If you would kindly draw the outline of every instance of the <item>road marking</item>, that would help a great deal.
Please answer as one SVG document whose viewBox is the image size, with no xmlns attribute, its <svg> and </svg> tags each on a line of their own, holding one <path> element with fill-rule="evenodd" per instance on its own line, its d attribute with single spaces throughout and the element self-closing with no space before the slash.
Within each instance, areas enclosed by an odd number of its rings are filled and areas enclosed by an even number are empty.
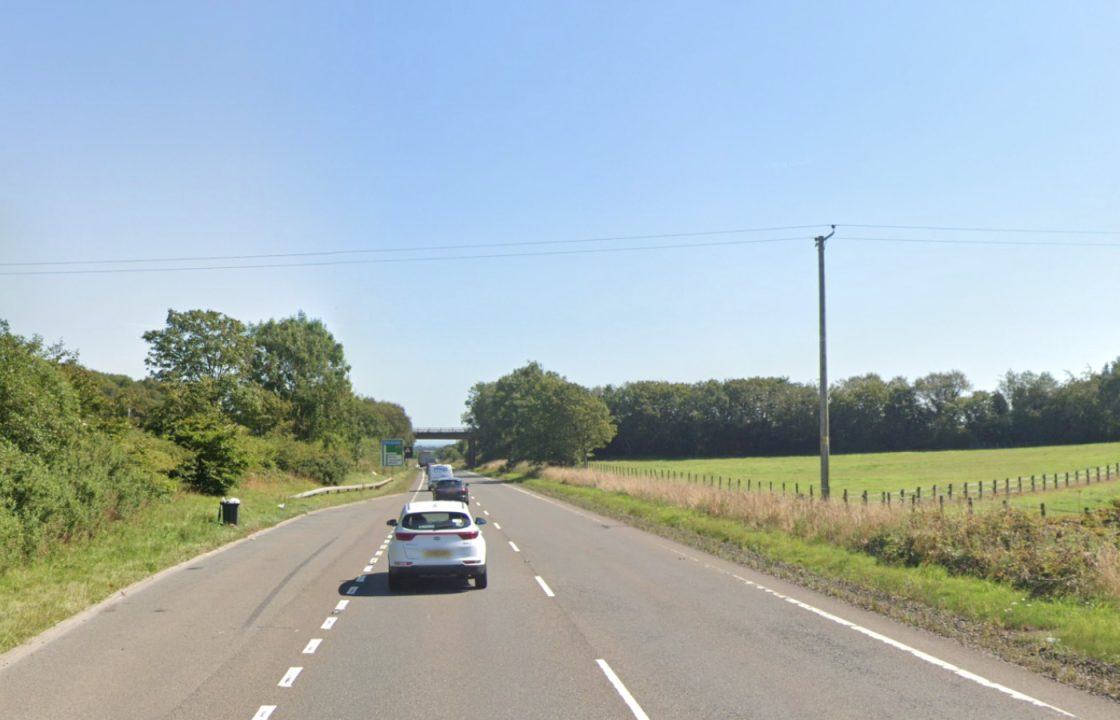
<svg viewBox="0 0 1120 720">
<path fill-rule="evenodd" d="M 378 550 L 375 554 L 375 558 L 379 557 L 383 554 L 383 550 Z"/>
<path fill-rule="evenodd" d="M 372 572 L 373 568 L 372 566 L 372 562 L 371 560 L 371 564 L 367 565 L 363 568 L 363 573 L 368 573 Z"/>
<path fill-rule="evenodd" d="M 555 506 L 594 522 L 601 523 L 601 519 L 587 513 L 575 509 L 557 501 L 530 492 L 518 487 L 506 486 L 510 489 L 535 499 Z"/>
<path fill-rule="evenodd" d="M 322 625 L 321 625 L 320 629 L 327 630 L 331 629 L 337 620 L 337 616 L 332 616 L 327 618 L 326 618 Z"/>
<path fill-rule="evenodd" d="M 1074 714 L 971 672 L 882 634 L 857 624 L 741 576 L 705 563 L 704 566 L 729 576 L 753 588 L 876 640 L 907 653 L 919 659 L 953 673 L 959 677 L 998 691 L 1018 700 L 1043 708 L 1049 709 L 1068 717 L 1076 717 Z M 671 552 L 699 563 L 696 558 L 671 548 Z"/>
<path fill-rule="evenodd" d="M 476 500 L 475 503 L 475 505 L 480 507 L 481 505 L 481 503 Z"/>
<path fill-rule="evenodd" d="M 546 595 L 548 597 L 555 597 L 554 593 L 545 581 L 541 576 L 535 576 L 535 579 Z"/>
<path fill-rule="evenodd" d="M 388 545 L 388 541 L 382 543 L 379 549 L 384 550 Z"/>
<path fill-rule="evenodd" d="M 649 720 L 648 716 L 641 707 L 633 696 L 604 659 L 596 659 L 596 662 L 629 708 L 634 716 L 638 720 Z"/>
<path fill-rule="evenodd" d="M 348 595 L 355 595 L 358 589 L 359 588 L 355 585 L 347 589 L 346 593 Z"/>
<path fill-rule="evenodd" d="M 251 719 L 254 720 L 268 720 L 275 710 L 277 706 L 273 705 L 262 705 Z"/>
<path fill-rule="evenodd" d="M 487 510 L 483 510 L 484 514 L 488 516 L 490 515 L 489 511 Z"/>
<path fill-rule="evenodd" d="M 358 583 L 364 583 L 366 580 L 368 576 L 364 574 L 357 576 L 356 581 Z"/>
<path fill-rule="evenodd" d="M 371 564 L 375 564 L 378 562 L 379 558 L 380 557 L 375 557 L 370 560 Z"/>
<path fill-rule="evenodd" d="M 495 522 L 494 525 L 495 529 L 500 530 L 501 530 L 501 527 L 499 523 Z"/>
<path fill-rule="evenodd" d="M 278 687 L 290 688 L 303 669 L 302 667 L 290 667 L 278 683 Z"/>
<path fill-rule="evenodd" d="M 515 553 L 516 552 L 520 552 L 520 550 L 516 544 L 512 541 L 508 541 L 508 543 Z"/>
<path fill-rule="evenodd" d="M 304 649 L 303 648 L 302 654 L 314 654 L 323 640 L 320 638 L 315 638 L 310 640 Z"/>
<path fill-rule="evenodd" d="M 340 612 L 346 609 L 350 601 L 344 599 L 339 601 L 334 610 L 335 613 Z"/>
</svg>

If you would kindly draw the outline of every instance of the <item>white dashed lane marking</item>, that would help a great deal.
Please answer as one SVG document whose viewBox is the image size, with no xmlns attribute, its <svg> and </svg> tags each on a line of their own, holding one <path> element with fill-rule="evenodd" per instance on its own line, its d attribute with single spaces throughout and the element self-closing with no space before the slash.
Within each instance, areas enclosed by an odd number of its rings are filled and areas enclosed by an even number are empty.
<svg viewBox="0 0 1120 720">
<path fill-rule="evenodd" d="M 278 687 L 287 688 L 292 687 L 297 677 L 299 676 L 303 669 L 302 667 L 290 667 L 278 683 Z"/>
<path fill-rule="evenodd" d="M 349 595 L 355 595 L 358 589 L 356 585 L 347 589 L 346 594 Z"/>
<path fill-rule="evenodd" d="M 499 523 L 495 522 L 494 525 L 495 529 L 500 530 L 501 530 L 501 527 Z"/>
<path fill-rule="evenodd" d="M 364 574 L 357 576 L 356 581 L 358 583 L 364 583 L 366 580 L 368 576 Z"/>
<path fill-rule="evenodd" d="M 512 541 L 508 541 L 508 543 L 514 552 L 520 552 L 520 550 L 518 546 Z"/>
<path fill-rule="evenodd" d="M 331 629 L 337 620 L 337 617 L 332 616 L 327 618 L 326 618 L 322 625 L 321 625 L 320 629 L 327 630 Z"/>
<path fill-rule="evenodd" d="M 322 642 L 322 638 L 315 638 L 310 640 L 303 650 L 301 654 L 314 654 Z"/>
<path fill-rule="evenodd" d="M 346 609 L 350 601 L 343 599 L 338 602 L 334 609 L 334 612 L 340 612 Z"/>
<path fill-rule="evenodd" d="M 490 515 L 490 512 L 487 510 L 483 510 L 484 514 L 488 516 Z"/>
<path fill-rule="evenodd" d="M 262 705 L 251 719 L 254 720 L 268 720 L 275 710 L 277 706 L 273 705 Z"/>
<path fill-rule="evenodd" d="M 638 720 L 649 720 L 648 716 L 641 707 L 633 696 L 604 659 L 597 659 L 596 662 L 629 708 L 634 716 Z"/>
<path fill-rule="evenodd" d="M 555 597 L 554 593 L 545 581 L 541 576 L 535 576 L 535 579 L 548 598 Z"/>
<path fill-rule="evenodd" d="M 372 564 L 371 564 L 364 566 L 363 571 L 364 573 L 368 573 L 372 572 L 373 568 Z"/>
</svg>

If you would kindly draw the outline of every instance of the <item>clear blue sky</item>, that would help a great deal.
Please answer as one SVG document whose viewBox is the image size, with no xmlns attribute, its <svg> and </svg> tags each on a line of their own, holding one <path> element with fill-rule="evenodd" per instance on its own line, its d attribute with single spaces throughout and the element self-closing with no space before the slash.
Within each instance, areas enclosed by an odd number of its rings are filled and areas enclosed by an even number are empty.
<svg viewBox="0 0 1120 720">
<path fill-rule="evenodd" d="M 549 240 L 833 222 L 1120 229 L 1120 5 L 1114 2 L 994 3 L 518 2 L 301 4 L 189 3 L 156 9 L 147 3 L 8 6 L 0 30 L 0 262 L 255 253 Z M 639 379 L 693 380 L 760 375 L 816 380 L 816 257 L 807 230 L 805 242 L 623 253 L 316 268 L 111 275 L 0 276 L 0 312 L 18 332 L 65 340 L 92 368 L 143 375 L 143 330 L 160 326 L 167 309 L 212 308 L 251 322 L 303 310 L 324 320 L 346 347 L 358 391 L 403 403 L 418 424 L 455 424 L 470 386 L 534 359 L 588 386 Z M 993 387 L 1006 369 L 1080 372 L 1120 355 L 1114 292 L 1120 248 L 907 245 L 848 240 L 871 232 L 843 227 L 829 248 L 832 377 L 869 373 L 913 375 L 960 368 L 980 387 Z M 890 237 L 951 237 L 945 233 L 882 232 Z"/>
</svg>

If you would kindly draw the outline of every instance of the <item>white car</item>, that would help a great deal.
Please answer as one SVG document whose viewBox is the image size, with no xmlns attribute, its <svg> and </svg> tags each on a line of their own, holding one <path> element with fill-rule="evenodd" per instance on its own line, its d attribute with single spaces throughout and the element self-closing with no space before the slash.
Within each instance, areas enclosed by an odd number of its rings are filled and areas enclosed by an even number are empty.
<svg viewBox="0 0 1120 720">
<path fill-rule="evenodd" d="M 405 504 L 399 519 L 390 519 L 387 524 L 396 528 L 388 549 L 389 573 L 389 591 L 400 592 L 406 579 L 414 577 L 449 577 L 472 578 L 476 589 L 487 587 L 486 544 L 480 529 L 486 522 L 485 518 L 474 518 L 464 503 L 452 501 L 424 501 Z"/>
<path fill-rule="evenodd" d="M 454 475 L 452 466 L 445 464 L 434 464 L 427 467 L 428 490 L 430 491 L 434 489 L 436 483 L 440 480 L 452 478 Z"/>
</svg>

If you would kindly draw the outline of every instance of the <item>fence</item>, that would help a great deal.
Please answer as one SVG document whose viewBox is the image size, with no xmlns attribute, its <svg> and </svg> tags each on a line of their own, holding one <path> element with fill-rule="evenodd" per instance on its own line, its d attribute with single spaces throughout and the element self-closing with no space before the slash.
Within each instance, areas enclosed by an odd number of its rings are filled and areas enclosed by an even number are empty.
<svg viewBox="0 0 1120 720">
<path fill-rule="evenodd" d="M 889 507 L 896 505 L 916 507 L 924 502 L 936 502 L 942 508 L 946 502 L 966 505 L 971 513 L 975 501 L 1002 499 L 1006 506 L 1011 496 L 1058 490 L 1108 481 L 1120 477 L 1120 462 L 1102 466 L 1088 467 L 1070 472 L 1037 475 L 1023 476 L 985 481 L 973 481 L 916 487 L 908 492 L 904 487 L 896 494 L 892 491 L 864 491 L 850 499 L 848 489 L 842 489 L 841 498 L 844 503 L 859 502 L 865 505 L 876 501 Z M 802 483 L 783 481 L 777 482 L 738 478 L 727 476 L 676 471 L 663 468 L 646 468 L 599 462 L 589 464 L 590 469 L 626 476 L 666 479 L 710 486 L 722 490 L 741 492 L 764 492 L 812 499 L 816 495 L 813 483 L 805 483 L 806 493 L 802 493 Z M 1045 503 L 1040 503 L 1040 512 L 1044 517 L 1047 513 Z M 928 489 L 923 497 L 923 488 Z"/>
</svg>

